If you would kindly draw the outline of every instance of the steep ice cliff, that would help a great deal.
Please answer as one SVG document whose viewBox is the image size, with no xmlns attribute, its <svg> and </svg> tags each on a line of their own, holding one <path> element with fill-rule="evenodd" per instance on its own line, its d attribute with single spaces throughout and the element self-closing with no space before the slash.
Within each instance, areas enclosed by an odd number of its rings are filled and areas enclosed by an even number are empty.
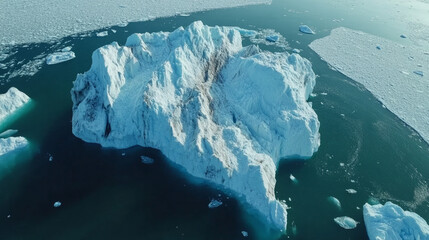
<svg viewBox="0 0 429 240">
<path fill-rule="evenodd" d="M 425 220 L 415 213 L 403 210 L 402 208 L 388 201 L 385 205 L 379 204 L 371 206 L 367 202 L 363 208 L 363 212 L 365 224 L 368 234 L 370 240 L 391 240 L 414 239 L 429 239 L 429 227 Z"/>
<path fill-rule="evenodd" d="M 275 229 L 285 230 L 287 221 L 286 205 L 275 199 L 276 167 L 281 158 L 309 158 L 319 147 L 319 123 L 316 114 L 306 101 L 315 84 L 315 77 L 310 62 L 296 54 L 263 52 L 256 46 L 243 47 L 239 31 L 231 27 L 209 27 L 200 22 L 195 22 L 185 29 L 181 27 L 170 33 L 162 32 L 130 35 L 124 47 L 115 42 L 98 49 L 92 55 L 92 66 L 88 72 L 78 75 L 71 92 L 73 104 L 73 133 L 85 141 L 100 144 L 107 147 L 125 148 L 138 145 L 160 149 L 170 160 L 183 167 L 191 175 L 222 186 L 235 194 L 254 209 Z"/>
</svg>

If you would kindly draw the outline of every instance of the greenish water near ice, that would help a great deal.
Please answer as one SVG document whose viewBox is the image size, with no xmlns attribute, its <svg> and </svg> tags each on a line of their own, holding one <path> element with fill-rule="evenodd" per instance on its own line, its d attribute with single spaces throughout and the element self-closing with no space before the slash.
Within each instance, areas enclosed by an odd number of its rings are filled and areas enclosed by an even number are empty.
<svg viewBox="0 0 429 240">
<path fill-rule="evenodd" d="M 310 99 L 321 123 L 321 148 L 309 161 L 283 161 L 277 171 L 276 197 L 288 203 L 288 231 L 280 239 L 367 239 L 362 216 L 362 205 L 369 200 L 383 202 L 390 200 L 408 210 L 413 210 L 429 221 L 429 146 L 412 130 L 386 109 L 365 89 L 341 74 L 330 69 L 307 45 L 313 40 L 328 35 L 332 28 L 344 26 L 363 31 L 396 41 L 405 29 L 398 22 L 372 21 L 373 16 L 388 13 L 388 8 L 365 11 L 367 4 L 351 7 L 344 3 L 335 7 L 330 1 L 293 0 L 289 1 L 275 0 L 272 4 L 210 11 L 192 14 L 188 17 L 170 17 L 147 22 L 131 23 L 125 28 L 113 27 L 117 32 L 103 38 L 93 36 L 63 38 L 56 49 L 71 45 L 77 57 L 73 61 L 51 66 L 44 65 L 38 73 L 31 77 L 16 77 L 7 82 L 0 78 L 0 92 L 4 92 L 13 85 L 33 98 L 33 106 L 13 123 L 0 126 L 0 132 L 7 128 L 16 129 L 32 143 L 29 149 L 0 160 L 0 239 L 242 239 L 241 230 L 249 232 L 249 239 L 278 239 L 265 233 L 263 227 L 254 216 L 247 214 L 242 205 L 219 190 L 203 184 L 196 184 L 187 176 L 169 164 L 159 151 L 137 147 L 125 150 L 106 149 L 94 144 L 84 143 L 71 134 L 71 101 L 69 93 L 76 75 L 90 69 L 92 50 L 114 41 L 124 44 L 126 37 L 135 32 L 171 31 L 180 26 L 186 26 L 196 20 L 202 20 L 205 24 L 235 26 L 251 29 L 273 29 L 285 36 L 291 48 L 302 49 L 301 55 L 309 59 L 318 78 L 314 96 Z M 50 48 L 52 44 L 44 43 L 16 47 L 16 62 L 34 57 Z M 333 218 L 344 215 L 352 217 L 361 223 L 353 230 L 344 230 L 334 223 Z M 307 24 L 316 31 L 317 35 L 302 35 L 297 31 L 300 24 Z M 217 209 L 208 209 L 207 205 L 212 198 L 219 198 L 225 203 Z M 153 165 L 141 164 L 140 155 L 147 155 L 156 159 Z M 342 205 L 341 211 L 326 199 L 330 196 L 338 198 Z M 279 51 L 276 47 L 260 45 L 264 50 Z M 292 173 L 300 183 L 294 184 L 289 178 Z M 62 207 L 53 208 L 54 201 L 62 201 Z M 357 189 L 357 194 L 348 194 L 345 189 Z M 0 76 L 7 71 L 0 69 Z"/>
</svg>

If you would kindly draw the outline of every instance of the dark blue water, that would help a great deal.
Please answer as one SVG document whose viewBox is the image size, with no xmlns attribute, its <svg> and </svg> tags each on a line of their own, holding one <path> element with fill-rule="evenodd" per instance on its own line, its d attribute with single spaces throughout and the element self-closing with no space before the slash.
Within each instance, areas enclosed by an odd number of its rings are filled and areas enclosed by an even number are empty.
<svg viewBox="0 0 429 240">
<path fill-rule="evenodd" d="M 373 12 L 355 11 L 343 11 L 344 6 L 333 8 L 331 2 L 311 1 L 278 1 L 270 5 L 253 6 L 196 13 L 188 17 L 174 17 L 145 22 L 131 23 L 125 28 L 113 27 L 117 32 L 106 37 L 68 37 L 56 43 L 31 44 L 14 48 L 17 53 L 9 57 L 16 62 L 27 61 L 40 54 L 71 45 L 77 57 L 73 61 L 51 66 L 44 65 L 36 75 L 9 78 L 8 72 L 19 68 L 20 64 L 0 72 L 0 92 L 4 92 L 13 85 L 33 98 L 33 106 L 14 122 L 0 127 L 0 131 L 7 128 L 18 129 L 20 134 L 31 141 L 31 149 L 8 157 L 0 162 L 0 239 L 242 239 L 241 230 L 249 232 L 249 239 L 279 239 L 266 233 L 262 224 L 235 199 L 205 184 L 197 184 L 165 159 L 160 151 L 138 147 L 124 150 L 106 149 L 94 144 L 84 143 L 71 134 L 71 101 L 69 93 L 76 75 L 90 69 L 92 52 L 97 48 L 114 41 L 124 44 L 126 37 L 135 32 L 171 31 L 180 26 L 186 26 L 196 20 L 202 20 L 205 24 L 236 26 L 257 30 L 271 28 L 285 36 L 291 48 L 303 49 L 301 55 L 309 59 L 318 78 L 314 97 L 310 98 L 321 123 L 321 148 L 309 161 L 283 161 L 278 169 L 276 190 L 277 198 L 285 200 L 291 208 L 288 212 L 288 234 L 279 237 L 284 239 L 367 239 L 360 207 L 370 199 L 383 202 L 390 200 L 429 219 L 428 183 L 429 171 L 429 146 L 413 131 L 387 110 L 365 89 L 341 74 L 333 71 L 307 46 L 311 41 L 326 35 L 335 27 L 346 26 L 391 39 L 403 30 L 397 25 L 386 28 L 386 22 L 370 22 Z M 352 217 L 361 223 L 353 230 L 344 230 L 334 223 L 333 218 L 345 215 Z M 297 27 L 301 24 L 308 24 L 318 33 L 313 36 L 299 34 Z M 217 209 L 208 209 L 207 204 L 219 194 L 224 204 Z M 333 195 L 342 202 L 342 210 L 337 209 L 326 199 Z M 156 159 L 153 165 L 141 164 L 140 155 L 146 155 Z M 260 45 L 265 50 L 280 51 L 276 47 Z M 347 188 L 357 189 L 357 194 L 352 195 L 345 192 Z M 300 181 L 294 185 L 289 178 L 291 173 Z M 52 207 L 55 201 L 61 201 L 61 208 Z M 382 14 L 385 9 L 379 9 L 377 14 Z M 332 19 L 344 19 L 339 22 Z"/>
</svg>

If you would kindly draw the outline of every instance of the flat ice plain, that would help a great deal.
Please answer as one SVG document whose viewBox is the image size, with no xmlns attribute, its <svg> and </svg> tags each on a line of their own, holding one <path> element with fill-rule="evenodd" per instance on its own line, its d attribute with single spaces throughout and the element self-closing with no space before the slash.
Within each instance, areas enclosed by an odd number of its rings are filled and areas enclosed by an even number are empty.
<svg viewBox="0 0 429 240">
<path fill-rule="evenodd" d="M 341 27 L 333 30 L 329 36 L 313 41 L 309 46 L 325 61 L 335 69 L 354 80 L 365 86 L 377 99 L 402 120 L 417 131 L 425 141 L 429 143 L 429 94 L 429 56 L 426 49 L 405 45 L 365 33 Z M 424 76 L 414 73 L 414 71 L 422 71 Z M 398 36 L 398 42 L 404 39 Z M 381 49 L 376 49 L 379 45 Z"/>
<path fill-rule="evenodd" d="M 58 1 L 52 0 L 40 1 L 16 0 L 14 1 L 0 1 L 0 41 L 0 45 L 10 45 L 34 42 L 42 42 L 60 38 L 70 35 L 116 25 L 124 25 L 129 22 L 147 20 L 160 17 L 164 17 L 205 10 L 257 4 L 270 4 L 272 0 L 221 0 L 213 1 L 205 0 L 201 1 L 189 0 L 174 1 L 168 0 L 125 0 L 121 1 L 111 0 L 92 0 Z"/>
</svg>

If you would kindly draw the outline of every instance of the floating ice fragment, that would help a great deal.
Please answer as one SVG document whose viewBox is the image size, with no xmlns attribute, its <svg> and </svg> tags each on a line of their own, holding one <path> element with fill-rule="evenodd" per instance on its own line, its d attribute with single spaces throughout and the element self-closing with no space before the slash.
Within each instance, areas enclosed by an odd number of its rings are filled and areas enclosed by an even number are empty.
<svg viewBox="0 0 429 240">
<path fill-rule="evenodd" d="M 182 13 L 180 14 L 179 15 L 179 16 L 184 17 L 188 17 L 191 15 L 187 13 Z"/>
<path fill-rule="evenodd" d="M 280 36 L 274 35 L 269 35 L 271 36 L 267 36 L 266 39 L 266 40 L 270 42 L 274 42 L 278 41 L 279 37 Z"/>
<path fill-rule="evenodd" d="M 127 154 L 124 152 L 120 155 L 125 156 Z"/>
<path fill-rule="evenodd" d="M 151 158 L 146 156 L 141 156 L 140 159 L 141 157 L 141 162 L 145 164 L 152 164 L 154 163 L 154 159 Z"/>
<path fill-rule="evenodd" d="M 319 94 L 322 94 L 320 95 L 326 96 L 329 94 L 325 92 L 323 92 Z"/>
<path fill-rule="evenodd" d="M 298 182 L 298 181 L 291 173 L 290 175 L 290 179 L 293 183 L 297 184 Z"/>
<path fill-rule="evenodd" d="M 52 155 L 48 153 L 48 159 L 50 162 L 53 161 L 53 156 Z"/>
<path fill-rule="evenodd" d="M 66 47 L 65 47 L 60 51 L 63 52 L 67 52 L 71 51 L 72 47 L 70 46 Z"/>
<path fill-rule="evenodd" d="M 96 36 L 99 37 L 103 37 L 108 36 L 108 31 L 104 31 L 96 33 Z"/>
<path fill-rule="evenodd" d="M 342 162 L 341 162 L 338 164 L 342 167 L 344 167 L 346 165 Z"/>
<path fill-rule="evenodd" d="M 241 231 L 241 233 L 243 236 L 244 237 L 248 237 L 248 232 L 244 231 Z"/>
<path fill-rule="evenodd" d="M 295 48 L 295 49 L 292 50 L 292 52 L 296 53 L 300 53 L 301 51 L 300 50 Z"/>
<path fill-rule="evenodd" d="M 6 138 L 11 136 L 17 133 L 19 131 L 14 129 L 13 129 L 9 129 L 5 131 L 0 134 L 0 138 Z"/>
<path fill-rule="evenodd" d="M 339 208 L 337 209 L 341 209 L 341 205 L 340 201 L 336 198 L 332 196 L 329 196 L 328 199 L 329 202 L 333 204 L 337 207 Z"/>
<path fill-rule="evenodd" d="M 346 189 L 346 193 L 347 192 L 350 194 L 355 194 L 358 192 L 354 189 Z"/>
<path fill-rule="evenodd" d="M 62 203 L 58 201 L 56 202 L 52 205 L 56 208 L 60 207 Z"/>
<path fill-rule="evenodd" d="M 209 208 L 216 208 L 222 205 L 223 203 L 221 201 L 214 199 L 212 199 L 208 205 Z"/>
<path fill-rule="evenodd" d="M 423 71 L 417 70 L 412 72 L 415 73 L 415 74 L 420 76 L 423 77 L 424 75 Z"/>
<path fill-rule="evenodd" d="M 381 50 L 381 46 L 377 45 L 376 48 L 376 49 Z"/>
<path fill-rule="evenodd" d="M 401 70 L 400 72 L 405 75 L 409 75 L 410 74 L 406 71 Z"/>
<path fill-rule="evenodd" d="M 356 221 L 352 218 L 345 216 L 340 217 L 334 218 L 334 221 L 341 227 L 345 229 L 353 229 L 357 227 L 357 224 L 360 223 Z"/>
<path fill-rule="evenodd" d="M 118 30 L 112 29 L 111 28 L 112 33 L 116 33 L 117 31 Z"/>
<path fill-rule="evenodd" d="M 303 25 L 299 26 L 299 31 L 306 34 L 315 34 L 315 33 L 311 28 L 306 25 Z"/>
<path fill-rule="evenodd" d="M 399 36 L 402 38 L 407 38 L 407 36 L 403 34 Z"/>
<path fill-rule="evenodd" d="M 75 58 L 75 53 L 71 51 L 67 51 L 69 52 L 58 52 L 51 54 L 48 55 L 46 59 L 46 63 L 49 65 L 51 65 L 61 63 Z"/>
</svg>

